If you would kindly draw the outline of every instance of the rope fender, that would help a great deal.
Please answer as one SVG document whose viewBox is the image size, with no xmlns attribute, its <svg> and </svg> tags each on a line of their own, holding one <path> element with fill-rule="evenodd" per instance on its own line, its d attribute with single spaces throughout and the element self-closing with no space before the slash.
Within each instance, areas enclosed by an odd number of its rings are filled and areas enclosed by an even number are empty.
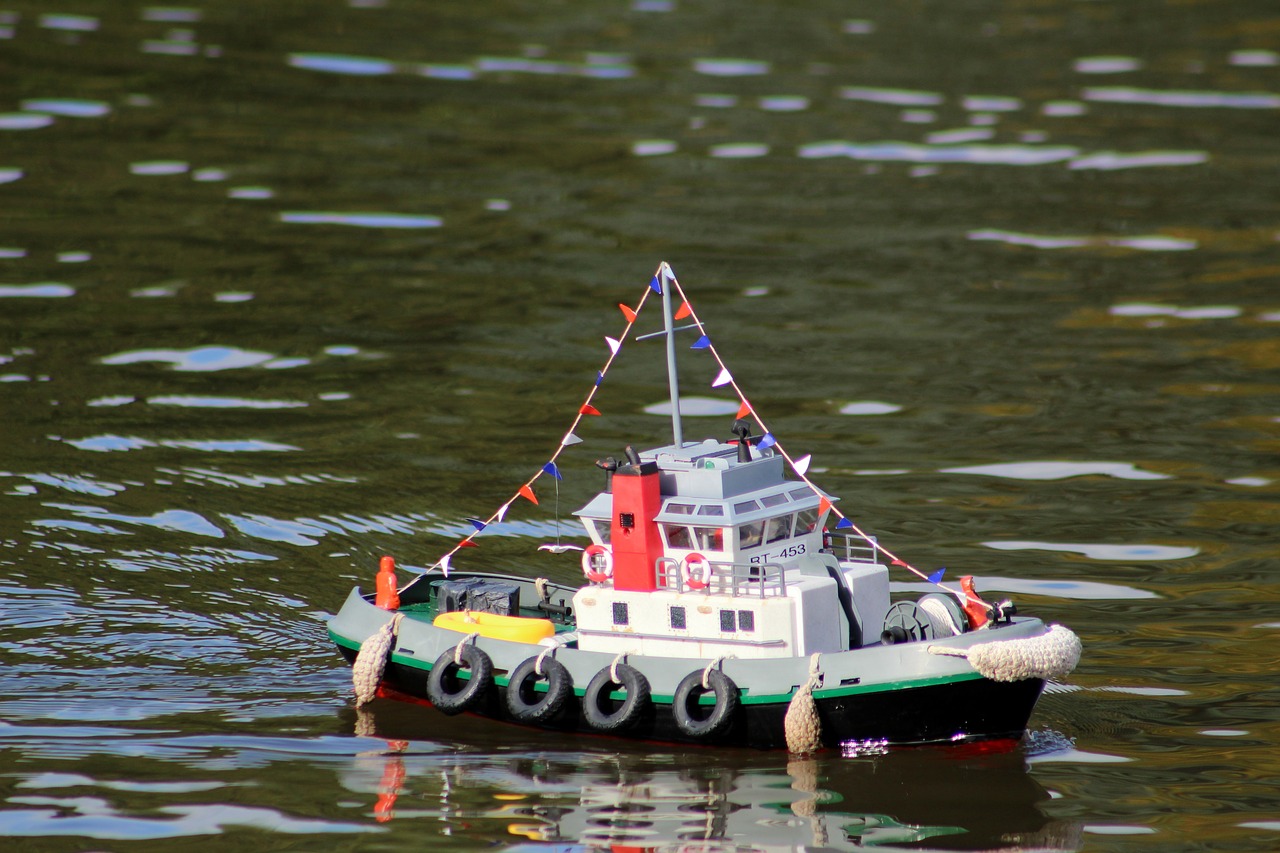
<svg viewBox="0 0 1280 853">
<path fill-rule="evenodd" d="M 979 643 L 964 650 L 931 645 L 927 649 L 931 654 L 965 657 L 977 672 L 992 681 L 1011 682 L 1032 678 L 1049 679 L 1066 675 L 1076 668 L 1082 652 L 1081 642 L 1076 634 L 1064 626 L 1055 624 L 1040 636 Z"/>
<path fill-rule="evenodd" d="M 391 620 L 363 641 L 352 667 L 352 679 L 357 709 L 371 701 L 375 696 L 391 650 L 398 634 L 399 625 L 404 615 L 398 612 Z"/>
<path fill-rule="evenodd" d="M 811 693 L 822 684 L 823 674 L 819 664 L 820 654 L 816 653 L 810 657 L 809 676 L 805 684 L 800 687 L 792 697 L 784 718 L 784 732 L 788 750 L 792 753 L 801 755 L 816 753 L 821 747 L 821 724 L 815 701 Z"/>
</svg>

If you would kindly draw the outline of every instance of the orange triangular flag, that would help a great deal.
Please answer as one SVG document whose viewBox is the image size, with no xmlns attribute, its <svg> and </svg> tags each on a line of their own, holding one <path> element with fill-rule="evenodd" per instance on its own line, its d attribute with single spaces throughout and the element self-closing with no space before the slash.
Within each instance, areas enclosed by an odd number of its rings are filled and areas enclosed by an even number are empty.
<svg viewBox="0 0 1280 853">
<path fill-rule="evenodd" d="M 818 509 L 821 516 L 832 508 L 832 502 L 826 497 L 821 495 Z"/>
<path fill-rule="evenodd" d="M 598 416 L 602 413 L 597 409 L 589 404 L 584 403 L 580 409 L 580 414 L 585 415 L 591 415 Z"/>
<path fill-rule="evenodd" d="M 675 314 L 674 319 L 679 320 L 690 316 L 692 312 L 690 307 L 687 301 L 683 301 L 680 307 Z"/>
<path fill-rule="evenodd" d="M 618 306 L 622 312 L 628 323 L 632 323 L 636 320 L 637 314 L 636 312 L 624 303 L 619 303 Z"/>
<path fill-rule="evenodd" d="M 750 404 L 744 400 L 738 410 L 736 417 L 738 419 L 745 418 L 752 410 Z"/>
<path fill-rule="evenodd" d="M 478 544 L 471 539 L 465 539 L 460 542 L 458 546 L 459 548 L 470 547 L 478 547 Z"/>
<path fill-rule="evenodd" d="M 536 505 L 538 504 L 538 500 L 531 487 L 527 484 L 520 487 L 518 494 Z"/>
</svg>

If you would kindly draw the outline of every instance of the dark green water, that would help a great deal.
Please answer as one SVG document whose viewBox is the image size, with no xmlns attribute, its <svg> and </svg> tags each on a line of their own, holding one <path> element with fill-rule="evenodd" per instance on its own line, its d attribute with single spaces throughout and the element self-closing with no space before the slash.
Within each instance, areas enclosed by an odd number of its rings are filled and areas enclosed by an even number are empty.
<svg viewBox="0 0 1280 853">
<path fill-rule="evenodd" d="M 462 3 L 409 0 L 232 0 L 182 7 L 86 2 L 9 2 L 0 9 L 0 797 L 0 835 L 13 850 L 220 850 L 564 849 L 763 850 L 903 844 L 931 849 L 1270 850 L 1280 846 L 1280 599 L 1276 539 L 1280 486 L 1280 213 L 1276 200 L 1280 14 L 1265 2 L 718 3 Z M 1042 699 L 1025 742 L 1003 751 L 912 750 L 791 762 L 783 755 L 620 746 L 605 740 L 566 741 L 390 705 L 374 706 L 375 737 L 356 737 L 347 671 L 325 640 L 324 621 L 385 552 L 424 567 L 503 501 L 552 454 L 623 323 L 615 303 L 636 302 L 659 261 L 669 260 L 757 411 L 851 516 L 917 565 L 977 575 L 980 587 L 1078 631 L 1086 647 L 1080 669 Z M 626 347 L 576 445 L 563 455 L 559 512 L 550 486 L 455 564 L 574 578 L 576 562 L 535 552 L 600 485 L 592 459 L 668 440 L 658 349 Z M 709 362 L 690 353 L 681 367 L 686 394 L 722 398 Z M 687 419 L 686 436 L 726 435 L 724 417 Z"/>
</svg>

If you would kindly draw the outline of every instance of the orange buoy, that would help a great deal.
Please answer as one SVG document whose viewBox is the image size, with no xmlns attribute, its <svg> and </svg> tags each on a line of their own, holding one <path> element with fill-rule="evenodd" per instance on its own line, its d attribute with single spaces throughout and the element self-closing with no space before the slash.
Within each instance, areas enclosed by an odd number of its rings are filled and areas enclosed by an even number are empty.
<svg viewBox="0 0 1280 853">
<path fill-rule="evenodd" d="M 376 578 L 376 594 L 375 603 L 377 607 L 392 611 L 399 609 L 399 599 L 394 558 L 390 556 L 382 556 L 379 569 Z"/>
<path fill-rule="evenodd" d="M 990 605 L 980 598 L 974 586 L 973 576 L 962 576 L 960 580 L 961 589 L 964 594 L 962 601 L 962 606 L 968 618 L 970 630 L 975 630 L 984 626 L 989 620 L 988 613 L 990 609 Z"/>
</svg>

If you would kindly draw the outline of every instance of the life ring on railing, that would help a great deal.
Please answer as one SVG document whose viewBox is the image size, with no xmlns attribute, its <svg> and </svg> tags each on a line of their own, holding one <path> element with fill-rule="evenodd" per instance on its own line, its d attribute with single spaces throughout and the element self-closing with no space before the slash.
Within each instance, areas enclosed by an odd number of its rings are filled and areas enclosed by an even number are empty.
<svg viewBox="0 0 1280 853">
<path fill-rule="evenodd" d="M 437 658 L 432 667 L 427 686 L 427 696 L 435 707 L 447 715 L 455 715 L 470 709 L 478 703 L 487 691 L 493 680 L 493 663 L 489 656 L 473 644 L 464 642 L 461 648 L 451 646 Z M 470 671 L 465 681 L 458 676 L 463 669 Z"/>
<path fill-rule="evenodd" d="M 602 583 L 612 578 L 613 572 L 613 560 L 611 550 L 602 544 L 592 544 L 584 550 L 581 560 L 584 576 L 593 583 Z M 597 569 L 597 557 L 600 564 Z"/>
<path fill-rule="evenodd" d="M 677 728 L 686 735 L 698 738 L 712 737 L 723 732 L 732 722 L 740 702 L 739 689 L 733 681 L 719 669 L 697 670 L 688 674 L 679 684 L 675 692 L 672 705 L 672 712 Z M 702 697 L 710 692 L 716 700 L 713 705 L 708 706 L 701 703 Z"/>
<path fill-rule="evenodd" d="M 701 590 L 707 588 L 711 579 L 712 570 L 709 562 L 701 553 L 693 552 L 686 556 L 680 564 L 683 581 L 688 588 L 694 590 Z"/>
<path fill-rule="evenodd" d="M 553 658 L 546 658 L 539 661 L 540 655 L 522 661 L 510 674 L 506 694 L 507 708 L 516 721 L 527 724 L 541 724 L 550 720 L 562 709 L 573 693 L 573 680 L 567 668 Z M 535 687 L 542 678 L 546 680 L 547 687 L 545 693 L 539 693 Z"/>
<path fill-rule="evenodd" d="M 634 726 L 648 705 L 651 693 L 648 681 L 642 673 L 627 664 L 603 667 L 590 681 L 583 696 L 582 705 L 583 718 L 591 728 L 601 732 L 621 732 Z M 616 687 L 625 690 L 625 697 L 616 707 L 611 695 Z"/>
</svg>

